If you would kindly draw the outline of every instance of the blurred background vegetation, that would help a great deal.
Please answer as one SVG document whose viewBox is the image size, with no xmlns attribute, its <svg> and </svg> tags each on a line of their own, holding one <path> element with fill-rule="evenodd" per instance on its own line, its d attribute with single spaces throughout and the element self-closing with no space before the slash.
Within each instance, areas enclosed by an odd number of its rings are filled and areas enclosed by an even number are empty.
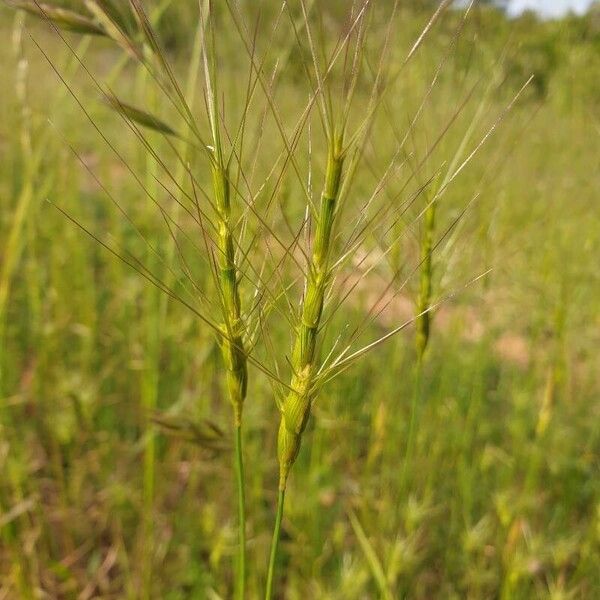
<svg viewBox="0 0 600 600">
<path fill-rule="evenodd" d="M 291 486 L 282 544 L 285 598 L 363 599 L 380 597 L 379 571 L 392 598 L 600 598 L 600 358 L 600 12 L 543 22 L 530 13 L 511 21 L 495 7 L 481 5 L 474 11 L 454 48 L 452 42 L 460 14 L 449 12 L 387 101 L 400 131 L 407 125 L 443 56 L 449 56 L 413 145 L 418 154 L 475 85 L 478 92 L 439 152 L 449 155 L 480 108 L 488 127 L 532 73 L 535 77 L 494 137 L 453 188 L 440 217 L 444 229 L 477 190 L 481 195 L 441 253 L 435 276 L 436 296 L 451 290 L 451 283 L 493 267 L 487 276 L 436 311 L 424 369 L 415 448 L 404 469 L 411 401 L 415 392 L 414 330 L 407 330 L 327 387 L 315 411 Z M 50 28 L 28 18 L 24 32 L 13 12 L 0 7 L 2 93 L 0 111 L 0 598 L 141 598 L 142 581 L 152 572 L 148 598 L 231 598 L 232 558 L 235 552 L 235 507 L 229 451 L 229 410 L 220 385 L 218 348 L 210 332 L 180 305 L 155 298 L 143 279 L 88 238 L 45 200 L 54 201 L 97 231 L 133 248 L 140 242 L 70 150 L 65 138 L 126 203 L 145 232 L 159 237 L 160 219 L 118 162 L 107 158 L 102 143 L 28 35 L 32 34 L 82 96 L 94 98 L 95 91 Z M 259 598 L 265 571 L 277 477 L 275 450 L 277 411 L 269 386 L 257 372 L 247 405 L 250 598 Z M 196 1 L 170 2 L 157 24 L 176 69 L 186 68 L 197 20 Z M 401 54 L 425 23 L 432 3 L 401 2 Z M 98 102 L 94 114 L 135 165 L 146 160 L 138 142 L 123 135 L 114 116 Z M 413 312 L 418 282 L 413 281 L 371 332 L 381 332 Z M 278 99 L 291 107 L 302 90 L 300 61 L 292 55 Z M 106 75 L 117 58 L 109 47 L 77 41 L 86 61 Z M 225 27 L 219 43 L 224 73 L 236 74 L 236 34 Z M 344 0 L 321 2 L 326 28 L 340 28 L 347 6 Z M 149 486 L 141 460 L 150 438 L 157 445 L 154 484 Z M 278 2 L 247 5 L 250 20 L 260 10 L 264 24 L 276 18 Z M 348 309 L 357 322 L 369 307 L 368 289 Z M 410 237 L 389 268 L 419 253 Z M 154 409 L 175 428 L 153 428 Z M 388 127 L 378 133 L 386 148 L 395 144 Z M 133 73 L 130 92 L 140 84 Z"/>
</svg>

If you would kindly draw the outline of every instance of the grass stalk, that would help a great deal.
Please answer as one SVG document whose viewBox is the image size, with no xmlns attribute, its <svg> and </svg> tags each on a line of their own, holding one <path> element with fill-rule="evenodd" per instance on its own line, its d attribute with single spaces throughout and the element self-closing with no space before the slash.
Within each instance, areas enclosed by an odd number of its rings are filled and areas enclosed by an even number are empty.
<svg viewBox="0 0 600 600">
<path fill-rule="evenodd" d="M 157 289 L 149 286 L 145 289 L 144 308 L 144 327 L 143 336 L 145 349 L 144 364 L 141 385 L 141 400 L 145 424 L 145 438 L 143 462 L 143 474 L 142 573 L 142 598 L 149 599 L 152 595 L 152 586 L 154 566 L 154 542 L 155 538 L 154 523 L 156 468 L 156 435 L 151 418 L 158 406 L 159 382 L 160 378 L 159 367 L 162 325 L 160 316 L 161 294 Z M 158 173 L 158 164 L 150 152 L 144 154 L 145 166 L 145 186 L 155 198 L 159 190 L 155 180 Z M 148 105 L 154 109 L 157 101 L 153 88 L 149 83 L 146 71 L 140 69 L 140 95 L 145 95 Z M 148 250 L 147 260 L 154 270 L 159 268 L 158 262 L 152 252 Z"/>
<path fill-rule="evenodd" d="M 211 155 L 212 182 L 217 219 L 217 258 L 216 281 L 220 297 L 223 319 L 220 343 L 223 360 L 225 365 L 228 396 L 233 410 L 235 434 L 238 507 L 238 521 L 240 545 L 238 549 L 238 565 L 236 598 L 243 598 L 245 594 L 245 567 L 246 559 L 245 536 L 245 502 L 242 434 L 242 421 L 243 405 L 246 397 L 248 373 L 246 352 L 244 339 L 245 325 L 242 315 L 242 311 L 239 286 L 239 271 L 236 259 L 234 231 L 234 223 L 231 204 L 231 186 L 229 168 L 224 159 L 216 108 L 217 91 L 215 82 L 206 64 L 206 80 L 209 87 L 208 101 L 214 149 Z"/>
<path fill-rule="evenodd" d="M 302 302 L 301 317 L 292 355 L 292 364 L 293 372 L 290 391 L 283 403 L 278 439 L 278 454 L 280 470 L 279 485 L 280 490 L 285 490 L 290 470 L 298 455 L 302 434 L 308 421 L 314 390 L 314 363 L 316 356 L 317 340 L 329 278 L 329 260 L 332 238 L 332 233 L 341 186 L 343 164 L 342 141 L 341 137 L 330 142 L 324 188 L 321 199 L 312 254 L 305 282 L 305 294 Z"/>
<path fill-rule="evenodd" d="M 4 339 L 6 324 L 6 313 L 11 292 L 12 281 L 17 271 L 23 252 L 24 233 L 30 213 L 31 206 L 35 200 L 35 178 L 37 162 L 32 146 L 31 131 L 31 112 L 28 102 L 28 82 L 29 64 L 23 49 L 24 15 L 16 14 L 13 30 L 13 44 L 17 66 L 16 70 L 15 85 L 16 94 L 18 99 L 21 119 L 19 137 L 21 155 L 23 162 L 23 178 L 12 217 L 12 222 L 1 251 L 2 259 L 0 263 L 0 394 L 4 386 L 3 372 L 5 368 L 4 361 Z"/>
<path fill-rule="evenodd" d="M 383 566 L 376 552 L 368 538 L 356 514 L 351 510 L 348 515 L 352 527 L 362 549 L 370 571 L 379 591 L 380 598 L 383 600 L 393 600 L 393 596 L 385 574 Z"/>
<path fill-rule="evenodd" d="M 233 230 L 231 214 L 229 174 L 223 163 L 222 156 L 220 150 L 215 153 L 217 157 L 213 162 L 213 184 L 218 216 L 218 265 L 217 280 L 221 297 L 223 317 L 221 345 L 222 356 L 225 364 L 228 395 L 233 409 L 235 434 L 235 444 L 238 496 L 238 521 L 240 545 L 238 550 L 237 597 L 243 599 L 245 592 L 245 564 L 246 560 L 245 535 L 245 502 L 242 437 L 241 433 L 243 406 L 247 390 L 247 360 L 243 338 L 244 328 L 241 311 L 241 304 L 238 283 L 238 271 L 235 256 Z"/>
<path fill-rule="evenodd" d="M 317 339 L 327 290 L 330 278 L 329 267 L 330 252 L 333 238 L 333 228 L 340 195 L 344 160 L 343 145 L 343 136 L 335 136 L 330 139 L 324 189 L 322 193 L 311 257 L 305 281 L 305 292 L 302 303 L 301 316 L 292 355 L 292 369 L 291 390 L 285 399 L 282 407 L 278 438 L 279 480 L 279 491 L 277 513 L 273 534 L 267 584 L 266 599 L 272 598 L 273 579 L 278 547 L 285 492 L 290 471 L 299 453 L 302 435 L 309 417 L 314 394 L 315 360 L 317 352 Z"/>
<path fill-rule="evenodd" d="M 414 388 L 411 400 L 409 425 L 401 475 L 400 488 L 398 495 L 399 502 L 404 498 L 404 494 L 408 487 L 409 480 L 408 473 L 409 465 L 411 465 L 415 449 L 415 441 L 418 419 L 418 415 L 422 398 L 422 380 L 423 368 L 422 357 L 419 357 L 415 366 L 415 371 Z"/>
<path fill-rule="evenodd" d="M 285 489 L 279 488 L 276 517 L 273 533 L 270 555 L 268 567 L 266 588 L 265 595 L 265 600 L 271 600 L 273 596 L 273 588 L 275 569 L 277 560 L 280 535 L 285 499 Z"/>
<path fill-rule="evenodd" d="M 409 426 L 408 430 L 406 448 L 401 476 L 401 488 L 399 496 L 407 489 L 408 479 L 408 467 L 412 462 L 414 450 L 416 430 L 418 425 L 418 414 L 422 398 L 422 388 L 423 364 L 427 347 L 429 342 L 431 325 L 431 307 L 433 264 L 432 258 L 436 211 L 437 202 L 435 197 L 428 203 L 424 215 L 424 228 L 420 243 L 420 277 L 419 294 L 417 302 L 416 327 L 416 357 L 414 389 L 411 402 Z"/>
<path fill-rule="evenodd" d="M 243 599 L 245 594 L 246 568 L 246 535 L 245 502 L 245 490 L 244 483 L 245 477 L 243 455 L 242 425 L 235 423 L 235 466 L 238 502 L 238 560 L 236 578 L 236 598 L 239 600 Z"/>
</svg>

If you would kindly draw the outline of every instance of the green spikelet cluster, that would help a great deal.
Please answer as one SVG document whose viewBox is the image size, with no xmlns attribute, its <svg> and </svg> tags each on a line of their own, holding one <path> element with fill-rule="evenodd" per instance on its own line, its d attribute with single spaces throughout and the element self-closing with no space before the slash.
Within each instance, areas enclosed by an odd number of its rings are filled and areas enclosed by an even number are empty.
<svg viewBox="0 0 600 600">
<path fill-rule="evenodd" d="M 303 301 L 300 320 L 292 355 L 292 365 L 294 372 L 291 382 L 291 390 L 284 400 L 278 438 L 278 456 L 280 468 L 280 489 L 285 489 L 289 472 L 297 457 L 300 448 L 301 438 L 310 414 L 313 391 L 316 344 L 329 278 L 329 260 L 333 228 L 340 192 L 343 165 L 342 140 L 338 139 L 330 144 L 325 182 L 317 222 L 314 243 L 305 283 L 305 295 Z"/>
<path fill-rule="evenodd" d="M 427 347 L 430 335 L 431 314 L 430 312 L 432 288 L 432 279 L 433 267 L 432 262 L 433 240 L 435 228 L 436 206 L 436 202 L 432 201 L 427 208 L 424 217 L 424 229 L 421 241 L 421 257 L 420 288 L 417 306 L 416 333 L 417 360 L 422 361 L 425 352 Z"/>
<path fill-rule="evenodd" d="M 226 377 L 229 397 L 233 407 L 236 427 L 241 425 L 243 406 L 247 389 L 247 359 L 243 341 L 244 325 L 242 319 L 233 234 L 231 222 L 230 185 L 228 170 L 221 161 L 215 158 L 212 165 L 213 187 L 218 220 L 217 226 L 218 230 L 217 242 L 218 254 L 218 281 L 223 310 L 224 323 L 222 327 L 221 350 L 227 373 Z"/>
</svg>

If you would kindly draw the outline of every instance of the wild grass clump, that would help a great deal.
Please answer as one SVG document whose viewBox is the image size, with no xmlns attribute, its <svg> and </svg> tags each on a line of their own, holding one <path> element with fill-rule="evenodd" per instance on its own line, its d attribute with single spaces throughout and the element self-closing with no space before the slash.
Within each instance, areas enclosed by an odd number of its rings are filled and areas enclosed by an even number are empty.
<svg viewBox="0 0 600 600">
<path fill-rule="evenodd" d="M 240 286 L 244 274 L 240 269 L 243 230 L 235 224 L 231 203 L 244 197 L 232 184 L 231 163 L 236 160 L 238 169 L 237 186 L 246 178 L 236 142 L 245 133 L 247 114 L 243 115 L 236 139 L 230 139 L 230 156 L 226 158 L 223 141 L 226 124 L 220 111 L 215 46 L 217 37 L 209 3 L 200 6 L 202 27 L 199 33 L 203 58 L 206 114 L 210 130 L 210 144 L 206 141 L 144 9 L 139 2 L 132 0 L 123 8 L 108 2 L 88 2 L 82 12 L 33 1 L 12 4 L 47 21 L 53 28 L 81 34 L 92 34 L 111 39 L 148 72 L 182 120 L 184 128 L 191 138 L 188 142 L 208 159 L 212 182 L 212 197 L 204 191 L 187 163 L 177 154 L 191 185 L 191 193 L 182 191 L 182 182 L 172 181 L 192 204 L 188 212 L 197 224 L 209 255 L 208 262 L 222 317 L 220 325 L 215 320 L 210 306 L 206 312 L 195 311 L 215 332 L 222 353 L 226 385 L 234 416 L 240 528 L 237 595 L 244 596 L 245 568 L 245 516 L 241 437 L 242 413 L 248 382 L 248 328 L 241 301 Z M 349 185 L 385 86 L 386 56 L 390 35 L 388 30 L 367 106 L 367 114 L 348 144 L 344 146 L 352 102 L 361 71 L 370 7 L 368 2 L 355 5 L 349 13 L 348 30 L 340 39 L 328 62 L 322 67 L 315 40 L 309 7 L 301 2 L 298 14 L 286 7 L 297 43 L 302 46 L 300 26 L 305 30 L 310 59 L 305 65 L 312 96 L 297 125 L 292 141 L 288 138 L 272 95 L 236 8 L 232 8 L 233 20 L 246 47 L 250 63 L 249 89 L 244 112 L 248 109 L 255 89 L 261 87 L 284 144 L 280 182 L 290 166 L 297 177 L 301 177 L 296 146 L 310 117 L 313 105 L 317 104 L 327 143 L 327 159 L 323 192 L 314 216 L 316 226 L 313 240 L 304 253 L 307 257 L 303 294 L 290 363 L 292 374 L 289 390 L 282 402 L 278 441 L 280 503 L 267 584 L 267 598 L 272 595 L 273 575 L 285 491 L 290 470 L 300 450 L 301 438 L 321 381 L 329 377 L 318 365 L 323 312 L 336 273 L 353 249 L 332 266 L 332 248 L 335 242 L 335 222 L 342 210 L 340 204 L 343 189 Z M 124 119 L 156 165 L 160 165 L 172 180 L 161 154 L 137 127 L 146 127 L 166 137 L 179 136 L 176 128 L 150 112 L 118 99 L 111 90 L 106 92 L 84 65 L 85 70 L 108 101 Z M 346 106 L 339 116 L 334 115 L 331 83 L 340 55 L 346 58 L 341 74 Z M 112 250 L 162 291 L 192 307 L 147 267 L 119 252 Z M 181 226 L 150 196 L 161 212 L 179 253 L 178 234 L 173 232 Z M 443 10 L 444 4 L 436 13 L 412 48 L 407 60 L 412 57 Z M 378 342 L 354 354 L 332 361 L 331 372 L 375 346 Z M 212 209 L 211 216 L 200 206 L 196 186 Z M 200 291 L 182 255 L 182 264 L 189 282 Z M 272 237 L 278 234 L 259 216 L 259 223 Z M 361 243 L 362 233 L 350 241 L 355 248 Z M 309 213 L 312 205 L 310 191 L 306 190 Z M 142 186 L 147 194 L 157 186 Z M 295 242 L 283 249 L 288 255 Z M 79 105 L 83 107 L 75 92 L 69 88 Z"/>
<path fill-rule="evenodd" d="M 480 279 L 480 271 L 460 278 L 448 258 L 485 182 L 483 178 L 453 194 L 454 186 L 482 152 L 522 92 L 521 88 L 501 110 L 491 111 L 494 85 L 480 94 L 479 81 L 447 108 L 432 100 L 444 77 L 449 58 L 460 42 L 472 7 L 447 19 L 448 55 L 436 56 L 431 69 L 417 62 L 419 89 L 404 81 L 432 32 L 448 15 L 449 0 L 430 13 L 415 36 L 403 37 L 401 3 L 378 4 L 364 0 L 330 13 L 323 2 L 292 1 L 252 22 L 241 3 L 199 1 L 197 26 L 185 78 L 160 38 L 161 6 L 93 0 L 66 9 L 51 2 L 16 0 L 7 3 L 43 19 L 103 102 L 88 99 L 34 35 L 34 42 L 103 144 L 103 152 L 119 166 L 156 220 L 153 226 L 137 221 L 137 206 L 105 184 L 78 149 L 70 148 L 131 235 L 120 239 L 55 202 L 64 215 L 149 283 L 153 292 L 145 297 L 143 404 L 147 419 L 144 434 L 144 506 L 142 596 L 152 598 L 163 531 L 154 523 L 157 459 L 154 423 L 195 441 L 205 452 L 220 452 L 225 445 L 219 427 L 189 422 L 188 415 L 157 414 L 161 401 L 161 342 L 170 304 L 178 303 L 194 317 L 196 328 L 213 337 L 193 352 L 208 361 L 216 354 L 218 386 L 230 405 L 237 504 L 237 545 L 217 544 L 208 553 L 213 565 L 235 553 L 234 576 L 213 586 L 239 598 L 277 595 L 280 533 L 285 526 L 284 504 L 304 446 L 316 464 L 323 444 L 313 443 L 307 428 L 314 410 L 326 410 L 332 383 L 366 357 L 414 325 L 416 342 L 398 350 L 418 372 L 412 396 L 406 381 L 393 388 L 373 424 L 373 436 L 384 438 L 388 426 L 399 435 L 380 442 L 368 461 L 372 467 L 392 445 L 394 455 L 404 455 L 404 465 L 389 476 L 403 495 L 392 499 L 395 512 L 406 501 L 403 525 L 408 537 L 395 539 L 388 574 L 355 509 L 348 510 L 349 522 L 382 598 L 402 589 L 402 569 L 418 563 L 426 536 L 415 523 L 435 510 L 424 499 L 422 507 L 410 494 L 418 445 L 416 434 L 431 386 L 426 363 L 432 351 L 432 317 L 444 301 Z M 266 546 L 256 501 L 246 508 L 246 478 L 269 501 L 279 492 L 269 559 L 252 557 L 253 573 L 248 575 L 248 538 L 257 554 Z M 103 38 L 116 64 L 102 77 L 74 45 L 72 35 Z M 258 449 L 254 424 L 251 430 L 252 453 L 245 453 L 243 442 L 248 410 L 270 416 Z M 123 150 L 125 136 L 133 140 L 142 158 L 142 170 Z M 114 141 L 103 120 L 108 106 L 120 130 Z M 344 422 L 342 411 L 332 417 L 332 431 Z M 404 405 L 412 405 L 405 420 L 395 416 Z M 366 411 L 372 398 L 362 393 L 359 400 Z M 436 490 L 437 474 L 430 473 L 427 485 Z M 275 402 L 261 402 L 267 386 Z M 365 369 L 386 370 L 374 359 Z M 216 525 L 208 518 L 200 525 L 209 531 Z M 437 457 L 448 450 L 432 442 Z M 540 414 L 540 436 L 549 418 Z M 222 60 L 233 55 L 239 58 L 235 65 Z M 544 400 L 542 413 L 547 414 L 552 402 Z M 400 303 L 407 300 L 411 309 L 405 314 Z M 199 86 L 203 102 L 194 101 Z"/>
</svg>

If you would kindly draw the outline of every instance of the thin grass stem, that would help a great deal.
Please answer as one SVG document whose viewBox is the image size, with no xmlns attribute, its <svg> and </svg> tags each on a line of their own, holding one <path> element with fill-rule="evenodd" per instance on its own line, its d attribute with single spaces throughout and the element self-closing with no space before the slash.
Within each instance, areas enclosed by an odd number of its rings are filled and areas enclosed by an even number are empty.
<svg viewBox="0 0 600 600">
<path fill-rule="evenodd" d="M 400 487 L 398 494 L 399 502 L 404 497 L 404 493 L 408 488 L 408 468 L 412 461 L 415 448 L 415 438 L 417 429 L 419 408 L 421 403 L 422 395 L 422 385 L 423 363 L 422 355 L 417 358 L 417 363 L 415 369 L 415 375 L 414 388 L 411 401 L 410 416 L 406 446 L 401 474 Z"/>
<path fill-rule="evenodd" d="M 270 555 L 267 577 L 267 581 L 265 595 L 265 600 L 271 600 L 273 596 L 273 586 L 276 562 L 277 562 L 278 550 L 285 498 L 285 489 L 280 488 L 278 495 L 277 513 L 273 533 Z"/>
<path fill-rule="evenodd" d="M 241 423 L 236 423 L 235 428 L 235 469 L 237 482 L 238 504 L 238 561 L 236 577 L 236 599 L 241 600 L 245 597 L 246 563 L 246 538 L 245 499 L 243 450 L 242 441 L 242 427 Z"/>
</svg>

